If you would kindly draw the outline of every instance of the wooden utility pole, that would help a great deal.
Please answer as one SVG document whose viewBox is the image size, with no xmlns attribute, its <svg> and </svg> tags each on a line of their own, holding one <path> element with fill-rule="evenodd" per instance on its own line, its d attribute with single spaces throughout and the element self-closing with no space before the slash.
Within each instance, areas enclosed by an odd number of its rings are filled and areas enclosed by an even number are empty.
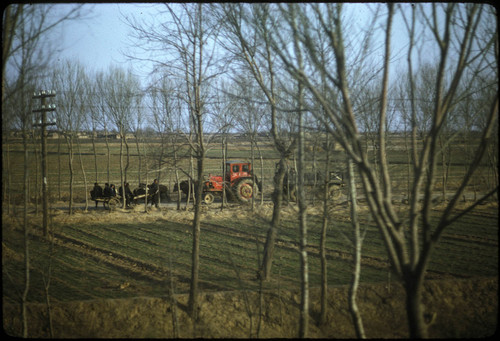
<svg viewBox="0 0 500 341">
<path fill-rule="evenodd" d="M 32 111 L 35 113 L 41 113 L 41 118 L 34 124 L 41 127 L 41 133 L 42 155 L 41 161 L 42 165 L 42 192 L 43 200 L 42 198 L 43 212 L 43 235 L 47 237 L 48 231 L 48 183 L 47 178 L 48 174 L 47 159 L 47 131 L 46 127 L 49 125 L 55 125 L 55 122 L 47 122 L 47 112 L 51 111 L 55 111 L 55 104 L 46 105 L 46 97 L 55 97 L 56 93 L 53 89 L 52 91 L 41 91 L 34 94 L 33 99 L 41 99 L 41 107 Z"/>
</svg>

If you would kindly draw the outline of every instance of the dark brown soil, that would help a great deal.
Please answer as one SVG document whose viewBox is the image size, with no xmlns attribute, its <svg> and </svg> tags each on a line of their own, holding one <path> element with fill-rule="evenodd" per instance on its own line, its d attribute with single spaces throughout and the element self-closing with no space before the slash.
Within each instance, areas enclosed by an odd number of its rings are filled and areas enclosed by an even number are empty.
<svg viewBox="0 0 500 341">
<path fill-rule="evenodd" d="M 259 294 L 254 292 L 219 292 L 202 294 L 198 320 L 193 322 L 185 312 L 187 295 L 176 295 L 177 306 L 175 310 L 167 297 L 160 298 L 140 297 L 129 299 L 112 299 L 56 303 L 51 306 L 54 336 L 60 338 L 173 338 L 173 316 L 177 316 L 178 336 L 184 338 L 202 337 L 207 338 L 272 338 L 276 337 L 297 338 L 300 295 L 296 292 L 267 292 L 263 294 L 261 319 L 259 319 Z M 498 278 L 478 278 L 458 280 L 430 280 L 426 282 L 423 300 L 426 308 L 426 317 L 430 323 L 429 336 L 433 338 L 468 338 L 493 336 L 496 332 L 498 319 Z M 398 283 L 361 285 L 358 292 L 358 302 L 367 338 L 408 338 L 407 321 L 404 306 L 404 292 Z M 355 338 L 352 321 L 347 306 L 347 287 L 329 288 L 327 324 L 318 327 L 316 321 L 319 314 L 319 290 L 311 289 L 310 329 L 309 338 Z M 29 337 L 50 337 L 46 304 L 29 304 L 28 309 Z M 3 305 L 4 332 L 15 337 L 20 335 L 19 305 Z"/>
</svg>

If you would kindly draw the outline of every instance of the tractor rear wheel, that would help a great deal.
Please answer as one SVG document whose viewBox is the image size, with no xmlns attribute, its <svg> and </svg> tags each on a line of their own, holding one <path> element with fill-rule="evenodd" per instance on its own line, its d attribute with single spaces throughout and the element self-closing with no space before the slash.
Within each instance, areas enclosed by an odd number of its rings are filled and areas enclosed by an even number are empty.
<svg viewBox="0 0 500 341">
<path fill-rule="evenodd" d="M 236 197 L 242 202 L 249 202 L 254 194 L 257 190 L 253 183 L 251 179 L 243 179 L 236 185 L 234 190 L 235 192 Z"/>
</svg>

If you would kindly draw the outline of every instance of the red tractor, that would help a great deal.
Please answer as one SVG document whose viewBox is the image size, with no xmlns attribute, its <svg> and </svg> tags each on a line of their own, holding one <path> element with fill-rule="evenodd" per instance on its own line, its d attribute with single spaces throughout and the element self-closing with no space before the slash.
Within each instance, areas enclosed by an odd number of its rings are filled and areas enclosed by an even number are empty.
<svg viewBox="0 0 500 341">
<path fill-rule="evenodd" d="M 249 202 L 253 196 L 257 194 L 258 190 L 261 190 L 261 185 L 256 176 L 255 177 L 256 187 L 253 183 L 252 164 L 247 162 L 237 161 L 228 161 L 226 164 L 226 170 L 225 179 L 221 176 L 217 176 L 209 174 L 209 179 L 204 183 L 203 190 L 203 199 L 206 204 L 212 203 L 215 195 L 222 195 L 224 188 L 224 182 L 225 180 L 226 194 L 233 195 L 241 202 Z"/>
<path fill-rule="evenodd" d="M 208 180 L 204 182 L 203 187 L 202 200 L 207 204 L 211 204 L 214 200 L 215 196 L 222 196 L 225 186 L 226 192 L 230 198 L 235 197 L 241 202 L 249 202 L 253 196 L 257 194 L 258 190 L 261 190 L 261 185 L 256 176 L 255 177 L 256 187 L 253 183 L 252 164 L 247 162 L 237 161 L 228 161 L 226 164 L 226 172 L 225 177 L 209 174 Z M 179 185 L 174 187 L 174 191 L 181 189 L 187 196 L 189 189 L 189 185 L 187 180 L 183 180 Z"/>
</svg>

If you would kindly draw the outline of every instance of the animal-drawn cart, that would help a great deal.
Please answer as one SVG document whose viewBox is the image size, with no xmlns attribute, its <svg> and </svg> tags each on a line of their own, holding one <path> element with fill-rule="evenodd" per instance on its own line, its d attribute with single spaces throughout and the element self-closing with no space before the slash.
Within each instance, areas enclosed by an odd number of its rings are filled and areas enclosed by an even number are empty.
<svg viewBox="0 0 500 341">
<path fill-rule="evenodd" d="M 91 199 L 97 203 L 102 202 L 104 207 L 106 208 L 107 207 L 110 211 L 114 211 L 115 210 L 117 206 L 121 206 L 123 203 L 123 198 L 119 195 L 112 197 L 95 197 Z M 144 199 L 146 196 L 146 194 L 138 194 L 140 195 L 136 195 L 127 203 L 131 206 L 137 204 L 137 200 Z M 148 202 L 152 202 L 152 196 L 148 194 L 147 196 L 148 198 Z"/>
<path fill-rule="evenodd" d="M 133 196 L 128 197 L 127 204 L 128 206 L 136 205 L 143 201 L 147 198 L 147 202 L 153 204 L 155 198 L 155 194 L 159 194 L 160 198 L 163 198 L 166 192 L 166 198 L 169 198 L 168 194 L 168 190 L 166 186 L 160 185 L 158 190 L 154 193 L 151 191 L 145 191 L 150 188 L 150 185 L 140 184 L 138 188 L 133 191 Z M 90 191 L 91 196 L 91 200 L 95 201 L 97 208 L 98 203 L 102 202 L 104 207 L 109 209 L 112 211 L 119 205 L 123 205 L 123 197 L 118 193 L 114 196 L 95 196 L 93 191 L 94 190 Z"/>
<path fill-rule="evenodd" d="M 104 207 L 106 207 L 107 206 L 110 211 L 113 211 L 117 206 L 121 204 L 121 197 L 117 196 L 113 197 L 93 197 L 90 199 L 96 202 L 96 208 L 98 203 L 102 202 Z"/>
</svg>

